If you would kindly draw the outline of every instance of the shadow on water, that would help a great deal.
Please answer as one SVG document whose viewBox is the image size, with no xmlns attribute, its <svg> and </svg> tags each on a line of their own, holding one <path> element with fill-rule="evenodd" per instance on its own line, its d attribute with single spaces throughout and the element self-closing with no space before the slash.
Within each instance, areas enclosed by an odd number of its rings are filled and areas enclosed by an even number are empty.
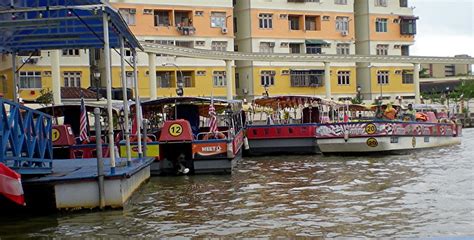
<svg viewBox="0 0 474 240">
<path fill-rule="evenodd" d="M 229 237 L 299 237 L 422 237 L 468 235 L 474 235 L 474 191 L 473 150 L 474 131 L 466 129 L 462 145 L 448 148 L 418 151 L 405 155 L 378 157 L 273 156 L 244 159 L 238 163 L 231 176 L 196 176 L 152 178 L 131 200 L 123 211 L 65 214 L 11 221 L 1 220 L 0 235 L 10 232 L 7 236 L 26 237 L 54 236 L 109 237 L 119 236 L 140 237 L 196 237 L 200 236 Z"/>
</svg>

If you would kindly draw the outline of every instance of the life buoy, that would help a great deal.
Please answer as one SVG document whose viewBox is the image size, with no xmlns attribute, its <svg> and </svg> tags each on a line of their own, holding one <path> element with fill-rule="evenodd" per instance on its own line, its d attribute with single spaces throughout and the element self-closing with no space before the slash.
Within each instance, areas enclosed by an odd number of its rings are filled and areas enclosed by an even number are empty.
<svg viewBox="0 0 474 240">
<path fill-rule="evenodd" d="M 212 133 L 211 132 L 207 134 L 203 137 L 203 140 L 214 139 L 225 139 L 226 137 L 224 133 L 220 132 Z"/>
</svg>

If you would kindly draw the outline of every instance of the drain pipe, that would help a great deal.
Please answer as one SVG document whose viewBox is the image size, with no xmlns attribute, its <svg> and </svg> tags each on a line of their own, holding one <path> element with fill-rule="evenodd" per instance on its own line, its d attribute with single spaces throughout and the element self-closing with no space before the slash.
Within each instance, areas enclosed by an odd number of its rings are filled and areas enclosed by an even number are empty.
<svg viewBox="0 0 474 240">
<path fill-rule="evenodd" d="M 97 169 L 98 182 L 99 194 L 99 208 L 102 209 L 105 207 L 105 199 L 104 178 L 104 171 L 102 147 L 101 131 L 100 116 L 100 111 L 99 107 L 94 109 L 95 122 L 96 144 Z"/>
</svg>

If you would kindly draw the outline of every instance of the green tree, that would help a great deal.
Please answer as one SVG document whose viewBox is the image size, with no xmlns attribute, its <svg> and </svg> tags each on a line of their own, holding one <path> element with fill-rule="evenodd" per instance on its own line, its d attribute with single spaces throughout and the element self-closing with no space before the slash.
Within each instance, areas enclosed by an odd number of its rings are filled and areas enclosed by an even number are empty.
<svg viewBox="0 0 474 240">
<path fill-rule="evenodd" d="M 40 96 L 35 100 L 39 103 L 44 106 L 46 106 L 53 103 L 53 93 L 49 88 L 47 89 L 41 89 L 40 92 Z"/>
</svg>

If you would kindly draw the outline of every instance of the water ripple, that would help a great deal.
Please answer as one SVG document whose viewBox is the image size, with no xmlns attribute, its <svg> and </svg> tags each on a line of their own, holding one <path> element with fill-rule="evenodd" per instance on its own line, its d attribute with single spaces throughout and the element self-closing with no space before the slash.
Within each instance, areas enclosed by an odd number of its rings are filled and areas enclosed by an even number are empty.
<svg viewBox="0 0 474 240">
<path fill-rule="evenodd" d="M 114 211 L 33 217 L 26 222 L 19 219 L 0 220 L 0 236 L 21 238 L 28 237 L 103 237 L 166 238 L 223 237 L 262 238 L 282 237 L 287 238 L 305 237 L 318 238 L 376 238 L 387 237 L 420 238 L 455 236 L 474 236 L 474 165 L 472 160 L 474 136 L 474 130 L 465 130 L 462 145 L 448 148 L 419 151 L 407 155 L 380 157 L 325 157 L 321 156 L 265 157 L 245 159 L 238 163 L 232 176 L 205 176 L 153 178 L 131 200 L 123 211 Z"/>
</svg>

